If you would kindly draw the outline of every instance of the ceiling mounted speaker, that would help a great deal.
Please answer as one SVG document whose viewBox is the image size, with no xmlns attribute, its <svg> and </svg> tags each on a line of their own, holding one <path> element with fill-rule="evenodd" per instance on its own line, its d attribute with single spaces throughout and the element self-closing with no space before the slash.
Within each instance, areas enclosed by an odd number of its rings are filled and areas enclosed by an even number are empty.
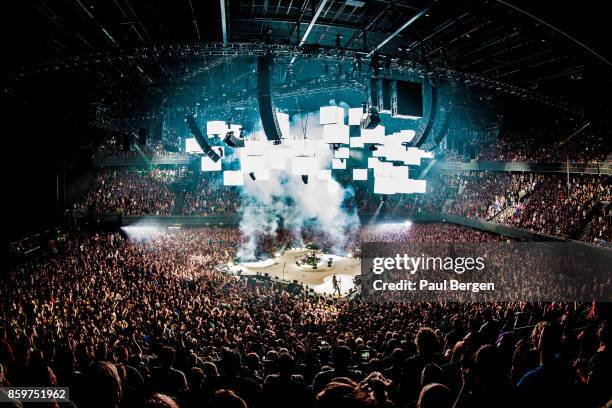
<svg viewBox="0 0 612 408">
<path fill-rule="evenodd" d="M 191 131 L 191 132 L 200 148 L 209 158 L 215 162 L 219 161 L 221 157 L 218 153 L 213 150 L 201 133 L 193 116 L 188 114 L 185 119 L 186 122 Z"/>
<path fill-rule="evenodd" d="M 275 110 L 272 102 L 271 87 L 271 73 L 272 61 L 271 57 L 265 56 L 259 56 L 257 60 L 257 93 L 258 105 L 263 128 L 267 138 L 275 144 L 281 144 L 281 132 Z"/>
</svg>

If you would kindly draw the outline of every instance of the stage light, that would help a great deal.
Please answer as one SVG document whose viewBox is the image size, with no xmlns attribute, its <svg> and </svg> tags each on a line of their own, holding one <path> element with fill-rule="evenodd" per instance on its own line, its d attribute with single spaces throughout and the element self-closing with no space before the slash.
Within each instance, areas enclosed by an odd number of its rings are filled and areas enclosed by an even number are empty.
<svg viewBox="0 0 612 408">
<path fill-rule="evenodd" d="M 364 146 L 363 140 L 360 136 L 358 137 L 350 137 L 350 148 L 363 148 Z"/>
<path fill-rule="evenodd" d="M 344 109 L 340 107 L 336 106 L 321 106 L 320 109 L 319 118 L 319 122 L 321 125 L 334 124 L 343 124 L 344 118 Z"/>
<path fill-rule="evenodd" d="M 368 169 L 359 169 L 355 168 L 354 170 L 353 168 L 353 180 L 360 181 L 364 181 L 368 180 Z"/>
<path fill-rule="evenodd" d="M 318 171 L 318 161 L 317 157 L 313 156 L 300 156 L 292 158 L 292 175 L 304 175 L 313 174 Z"/>
<path fill-rule="evenodd" d="M 360 129 L 373 129 L 377 127 L 381 121 L 379 114 L 376 108 L 371 107 L 367 112 L 363 114 L 360 122 Z"/>
<path fill-rule="evenodd" d="M 225 121 L 208 121 L 207 124 L 207 134 L 208 138 L 224 134 L 227 132 L 227 128 L 226 123 Z"/>
<path fill-rule="evenodd" d="M 308 175 L 301 175 L 301 178 L 304 184 L 308 184 Z"/>
<path fill-rule="evenodd" d="M 185 141 L 185 152 L 188 153 L 193 153 L 204 154 L 203 150 L 199 147 L 195 138 L 186 138 Z"/>
<path fill-rule="evenodd" d="M 227 186 L 239 186 L 244 185 L 244 180 L 243 173 L 240 171 L 224 171 L 223 174 L 223 184 Z"/>
<path fill-rule="evenodd" d="M 338 159 L 334 158 L 333 160 L 332 158 L 332 169 L 346 169 L 346 160 L 344 159 Z"/>
<path fill-rule="evenodd" d="M 349 126 L 339 123 L 341 124 L 323 124 L 323 141 L 328 144 L 349 144 L 350 141 L 349 136 Z"/>
<path fill-rule="evenodd" d="M 348 124 L 351 125 L 360 125 L 362 114 L 363 116 L 363 109 L 364 108 L 361 107 L 357 108 L 349 108 L 348 119 Z"/>
<path fill-rule="evenodd" d="M 242 154 L 240 160 L 241 168 L 243 172 L 247 174 L 253 172 L 257 172 L 266 169 L 265 162 L 265 156 L 254 156 Z"/>
<path fill-rule="evenodd" d="M 361 139 L 362 143 L 372 143 L 385 144 L 385 127 L 381 125 L 371 129 L 361 129 Z"/>
<path fill-rule="evenodd" d="M 222 162 L 223 161 L 219 160 L 215 162 L 211 158 L 207 156 L 203 156 L 201 159 L 201 171 L 205 172 L 208 171 L 222 171 Z M 212 149 L 214 151 L 221 157 L 223 156 L 223 146 L 213 146 Z"/>
<path fill-rule="evenodd" d="M 267 141 L 255 140 L 244 140 L 245 147 L 242 151 L 242 153 L 254 156 L 260 155 L 264 155 L 267 151 L 268 143 Z"/>
<path fill-rule="evenodd" d="M 250 178 L 255 181 L 256 179 L 254 172 L 250 172 L 249 175 Z"/>
<path fill-rule="evenodd" d="M 350 155 L 350 149 L 346 147 L 344 147 L 337 149 L 334 153 L 334 157 L 338 159 L 348 159 Z"/>
<path fill-rule="evenodd" d="M 235 133 L 232 129 L 226 133 L 226 134 L 223 140 L 228 146 L 235 148 L 241 148 L 245 146 L 245 144 L 244 140 L 241 135 L 242 131 L 241 129 L 240 132 L 240 136 L 236 137 Z"/>
<path fill-rule="evenodd" d="M 305 139 L 295 139 L 293 140 L 286 140 L 284 144 L 289 144 L 290 148 L 289 152 L 291 156 L 310 156 L 314 155 L 319 151 L 328 151 L 328 145 L 321 140 Z"/>
</svg>

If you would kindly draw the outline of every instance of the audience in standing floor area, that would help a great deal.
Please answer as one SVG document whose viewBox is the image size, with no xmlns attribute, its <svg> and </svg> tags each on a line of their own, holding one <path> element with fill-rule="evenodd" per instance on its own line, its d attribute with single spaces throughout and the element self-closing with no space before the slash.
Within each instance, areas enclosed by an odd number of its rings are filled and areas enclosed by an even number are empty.
<svg viewBox="0 0 612 408">
<path fill-rule="evenodd" d="M 612 355 L 610 351 L 610 305 L 603 303 L 415 303 L 373 302 L 316 296 L 288 291 L 285 287 L 259 281 L 255 283 L 216 271 L 216 265 L 232 260 L 242 237 L 236 228 L 206 228 L 163 232 L 141 241 L 110 233 L 89 235 L 53 243 L 51 254 L 19 262 L 3 274 L 0 287 L 0 384 L 16 386 L 67 386 L 76 407 L 248 407 L 293 406 L 304 407 L 441 407 L 541 406 L 600 408 L 612 399 Z M 391 233 L 403 240 L 488 240 L 483 233 L 444 224 L 429 224 Z M 369 230 L 363 239 L 387 240 L 384 231 Z"/>
</svg>

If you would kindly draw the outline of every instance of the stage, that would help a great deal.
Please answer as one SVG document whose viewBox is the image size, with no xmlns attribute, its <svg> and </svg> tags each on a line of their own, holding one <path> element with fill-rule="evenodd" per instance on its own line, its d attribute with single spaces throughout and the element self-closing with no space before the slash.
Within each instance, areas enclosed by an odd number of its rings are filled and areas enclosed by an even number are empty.
<svg viewBox="0 0 612 408">
<path fill-rule="evenodd" d="M 353 280 L 356 275 L 360 274 L 360 260 L 355 258 L 324 253 L 305 248 L 294 248 L 278 254 L 275 257 L 259 261 L 239 263 L 230 267 L 230 271 L 244 275 L 263 275 L 267 273 L 270 277 L 281 279 L 290 282 L 297 281 L 318 293 L 331 295 L 334 291 L 332 280 L 336 274 L 342 296 L 348 294 L 354 286 Z M 331 267 L 329 262 L 331 259 Z"/>
</svg>

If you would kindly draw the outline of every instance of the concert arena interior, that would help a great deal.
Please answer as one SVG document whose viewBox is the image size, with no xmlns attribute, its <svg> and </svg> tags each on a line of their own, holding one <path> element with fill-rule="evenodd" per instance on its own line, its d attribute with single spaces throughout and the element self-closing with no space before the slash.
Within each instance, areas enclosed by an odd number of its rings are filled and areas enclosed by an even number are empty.
<svg viewBox="0 0 612 408">
<path fill-rule="evenodd" d="M 605 2 L 492 0 L 25 0 L 3 3 L 2 108 L 4 172 L 4 260 L 0 275 L 0 406 L 71 408 L 548 408 L 612 408 L 612 50 Z"/>
</svg>

